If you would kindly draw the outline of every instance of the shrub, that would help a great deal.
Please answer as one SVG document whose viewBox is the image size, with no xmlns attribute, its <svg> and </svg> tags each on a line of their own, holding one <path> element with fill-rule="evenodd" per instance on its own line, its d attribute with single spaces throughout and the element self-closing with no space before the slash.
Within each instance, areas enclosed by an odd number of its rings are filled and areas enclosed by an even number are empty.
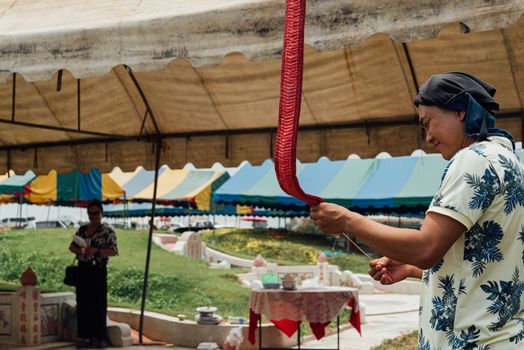
<svg viewBox="0 0 524 350">
<path fill-rule="evenodd" d="M 18 282 L 23 272 L 29 267 L 35 272 L 38 278 L 38 282 L 42 289 L 49 290 L 62 290 L 66 289 L 62 282 L 65 264 L 60 259 L 52 257 L 44 260 L 39 257 L 37 253 L 22 254 L 10 251 L 5 247 L 0 247 L 0 280 L 12 282 Z"/>
</svg>

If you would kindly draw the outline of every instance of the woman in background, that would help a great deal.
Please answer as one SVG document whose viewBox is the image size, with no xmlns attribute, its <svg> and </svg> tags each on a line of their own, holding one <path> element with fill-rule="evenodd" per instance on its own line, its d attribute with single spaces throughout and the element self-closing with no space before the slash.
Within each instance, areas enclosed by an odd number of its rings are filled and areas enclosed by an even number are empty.
<svg viewBox="0 0 524 350">
<path fill-rule="evenodd" d="M 78 337 L 82 339 L 77 345 L 78 349 L 94 348 L 103 349 L 107 346 L 106 337 L 107 293 L 107 269 L 108 257 L 118 255 L 118 250 L 115 232 L 108 226 L 101 223 L 103 212 L 102 204 L 98 201 L 93 201 L 88 204 L 87 211 L 90 223 L 80 227 L 69 247 L 70 251 L 78 256 L 79 280 L 76 288 L 77 310 Z"/>
</svg>

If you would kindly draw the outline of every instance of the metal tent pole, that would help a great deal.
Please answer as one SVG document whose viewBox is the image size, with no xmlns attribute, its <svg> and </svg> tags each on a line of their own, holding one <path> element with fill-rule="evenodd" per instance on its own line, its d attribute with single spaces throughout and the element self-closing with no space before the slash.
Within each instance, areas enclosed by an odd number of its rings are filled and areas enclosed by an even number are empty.
<svg viewBox="0 0 524 350">
<path fill-rule="evenodd" d="M 151 253 L 153 233 L 154 221 L 156 205 L 157 191 L 158 184 L 159 166 L 160 161 L 161 139 L 158 139 L 156 146 L 155 171 L 153 197 L 151 213 L 151 219 L 149 225 L 149 233 L 147 251 L 145 268 L 143 286 L 142 296 L 140 317 L 139 324 L 139 343 L 143 345 L 143 328 L 145 305 L 146 300 L 147 292 L 149 269 Z"/>
<path fill-rule="evenodd" d="M 126 195 L 127 194 L 124 194 L 123 213 L 123 227 L 129 229 L 130 227 L 129 223 L 128 210 L 128 201 Z"/>
</svg>

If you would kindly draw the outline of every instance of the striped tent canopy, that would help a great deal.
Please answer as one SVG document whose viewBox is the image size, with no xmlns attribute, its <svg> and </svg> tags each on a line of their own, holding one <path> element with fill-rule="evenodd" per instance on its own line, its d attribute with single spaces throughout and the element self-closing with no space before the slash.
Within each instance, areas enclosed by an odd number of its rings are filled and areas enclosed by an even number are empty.
<svg viewBox="0 0 524 350">
<path fill-rule="evenodd" d="M 382 156 L 372 159 L 363 159 L 353 156 L 341 161 L 331 161 L 324 157 L 313 163 L 297 163 L 297 176 L 305 191 L 320 196 L 328 201 L 362 212 L 390 211 L 407 212 L 421 212 L 428 206 L 439 185 L 446 162 L 440 155 L 426 155 L 422 151 L 411 156 L 396 157 Z M 305 203 L 286 194 L 278 187 L 272 160 L 266 160 L 261 166 L 246 165 L 240 170 L 215 193 L 214 200 L 220 203 L 237 203 L 269 208 L 307 212 Z"/>
<path fill-rule="evenodd" d="M 208 215 L 212 214 L 219 215 L 241 215 L 252 212 L 251 208 L 241 205 L 227 204 L 221 203 L 223 204 L 214 204 L 210 210 L 202 210 L 195 208 L 182 207 L 182 206 L 175 207 L 166 205 L 157 205 L 155 209 L 155 216 L 177 216 L 200 215 Z M 121 217 L 141 217 L 150 216 L 152 204 L 150 203 L 122 203 L 118 204 L 109 204 L 104 206 L 104 216 L 116 218 Z"/>
<path fill-rule="evenodd" d="M 17 201 L 17 195 L 23 193 L 26 185 L 37 176 L 32 171 L 28 171 L 23 175 L 16 175 L 12 170 L 10 172 L 0 176 L 0 203 L 8 203 Z"/>
<path fill-rule="evenodd" d="M 222 185 L 230 176 L 225 169 L 216 170 L 208 169 L 171 169 L 166 166 L 162 166 L 159 170 L 158 186 L 157 193 L 157 203 L 165 205 L 180 206 L 187 208 L 194 208 L 205 211 L 213 211 L 212 204 L 212 195 L 216 189 Z M 123 172 L 120 168 L 116 168 L 108 175 L 126 191 L 127 200 L 137 202 L 149 202 L 153 200 L 154 178 L 154 171 L 148 171 L 139 166 L 134 172 Z"/>
<path fill-rule="evenodd" d="M 25 186 L 24 201 L 33 204 L 51 204 L 69 206 L 83 206 L 92 200 L 99 200 L 105 202 L 113 201 L 125 197 L 125 192 L 108 174 L 101 174 L 97 169 L 93 169 L 87 173 L 82 173 L 77 170 L 67 173 L 59 173 L 54 170 L 50 171 L 47 175 L 42 175 L 38 176 Z"/>
</svg>

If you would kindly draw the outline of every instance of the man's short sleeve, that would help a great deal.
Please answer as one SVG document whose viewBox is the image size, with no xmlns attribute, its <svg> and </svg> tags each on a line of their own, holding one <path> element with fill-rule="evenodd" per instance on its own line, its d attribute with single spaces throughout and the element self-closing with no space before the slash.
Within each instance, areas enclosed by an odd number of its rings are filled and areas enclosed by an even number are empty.
<svg viewBox="0 0 524 350">
<path fill-rule="evenodd" d="M 427 212 L 433 212 L 448 216 L 461 223 L 469 230 L 480 218 L 483 213 L 492 203 L 500 188 L 500 182 L 493 167 L 487 159 L 482 155 L 470 149 L 465 149 L 457 154 L 450 162 L 444 173 L 441 184 L 430 205 Z"/>
</svg>

